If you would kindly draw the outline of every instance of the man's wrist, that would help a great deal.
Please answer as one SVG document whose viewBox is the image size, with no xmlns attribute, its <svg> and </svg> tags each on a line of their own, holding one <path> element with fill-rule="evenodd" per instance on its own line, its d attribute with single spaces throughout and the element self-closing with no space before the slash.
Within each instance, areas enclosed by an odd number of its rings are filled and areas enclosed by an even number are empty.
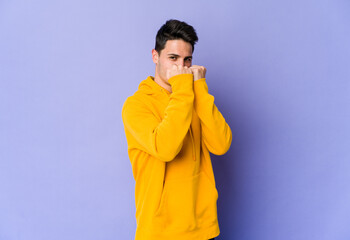
<svg viewBox="0 0 350 240">
<path fill-rule="evenodd" d="M 193 81 L 193 74 L 187 73 L 181 73 L 183 74 L 178 74 L 173 76 L 168 79 L 169 84 L 172 85 L 176 84 L 176 82 L 178 82 L 180 80 L 191 81 L 189 80 Z"/>
<path fill-rule="evenodd" d="M 196 80 L 194 80 L 194 82 L 205 81 L 206 79 L 207 78 L 204 77 L 200 78 Z"/>
<path fill-rule="evenodd" d="M 184 74 L 180 74 L 173 76 L 172 77 L 168 79 L 169 84 L 171 85 L 172 89 L 173 92 L 178 90 L 179 89 L 188 89 L 192 91 L 193 89 L 193 74 L 190 74 L 186 73 Z"/>
</svg>

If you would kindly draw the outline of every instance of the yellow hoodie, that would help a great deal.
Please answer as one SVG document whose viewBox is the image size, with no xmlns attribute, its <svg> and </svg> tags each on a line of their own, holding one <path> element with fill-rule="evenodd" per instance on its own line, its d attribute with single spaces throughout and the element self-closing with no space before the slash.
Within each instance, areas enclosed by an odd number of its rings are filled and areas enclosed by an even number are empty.
<svg viewBox="0 0 350 240">
<path fill-rule="evenodd" d="M 123 106 L 122 115 L 128 146 L 128 153 L 132 166 L 133 174 L 135 181 L 135 195 L 137 227 L 134 240 L 204 240 L 216 237 L 220 232 L 217 217 L 217 200 L 218 196 L 209 151 L 214 154 L 221 155 L 227 152 L 231 144 L 232 138 L 231 130 L 222 115 L 214 104 L 214 97 L 208 93 L 208 88 L 204 77 L 193 82 L 193 74 L 181 74 L 172 77 L 168 81 L 172 88 L 172 94 L 153 81 L 154 77 L 150 76 L 141 82 L 138 89 L 133 96 L 128 97 Z"/>
</svg>

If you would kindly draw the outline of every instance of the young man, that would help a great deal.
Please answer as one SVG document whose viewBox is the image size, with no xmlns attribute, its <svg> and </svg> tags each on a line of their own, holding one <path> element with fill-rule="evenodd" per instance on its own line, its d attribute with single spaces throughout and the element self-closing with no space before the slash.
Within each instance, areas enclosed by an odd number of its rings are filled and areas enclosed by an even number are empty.
<svg viewBox="0 0 350 240">
<path fill-rule="evenodd" d="M 152 52 L 152 58 L 155 65 L 155 77 L 149 76 L 141 82 L 138 89 L 133 96 L 127 98 L 123 106 L 122 115 L 128 146 L 128 152 L 136 184 L 135 191 L 137 228 L 134 240 L 208 240 L 218 236 L 220 232 L 217 217 L 217 200 L 218 196 L 209 152 L 217 155 L 221 155 L 227 152 L 231 144 L 232 136 L 231 130 L 224 118 L 215 105 L 213 96 L 209 94 L 205 78 L 206 70 L 203 66 L 192 65 L 192 55 L 198 38 L 194 28 L 184 22 L 176 20 L 168 20 L 159 30 L 156 37 L 156 45 Z"/>
</svg>

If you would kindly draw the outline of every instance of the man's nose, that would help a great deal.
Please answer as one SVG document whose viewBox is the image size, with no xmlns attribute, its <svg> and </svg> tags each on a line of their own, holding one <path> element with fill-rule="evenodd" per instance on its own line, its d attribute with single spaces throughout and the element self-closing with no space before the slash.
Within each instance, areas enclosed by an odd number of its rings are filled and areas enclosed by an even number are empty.
<svg viewBox="0 0 350 240">
<path fill-rule="evenodd" d="M 180 65 L 184 67 L 185 65 L 185 61 L 182 59 L 180 59 L 178 63 L 178 65 Z"/>
</svg>

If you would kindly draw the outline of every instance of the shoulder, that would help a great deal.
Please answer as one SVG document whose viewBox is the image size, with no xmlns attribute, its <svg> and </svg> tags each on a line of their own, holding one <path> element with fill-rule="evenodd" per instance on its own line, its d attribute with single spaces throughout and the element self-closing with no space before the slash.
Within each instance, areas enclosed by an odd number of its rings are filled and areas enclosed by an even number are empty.
<svg viewBox="0 0 350 240">
<path fill-rule="evenodd" d="M 136 107 L 142 105 L 140 106 L 144 105 L 144 101 L 143 100 L 139 95 L 137 92 L 133 95 L 128 97 L 127 98 L 124 102 L 122 109 L 122 112 L 126 111 L 128 109 Z"/>
<path fill-rule="evenodd" d="M 127 117 L 128 116 L 142 113 L 146 113 L 150 111 L 149 106 L 149 104 L 150 100 L 148 95 L 141 93 L 137 92 L 133 95 L 128 97 L 125 101 L 122 108 L 122 114 L 123 118 Z"/>
</svg>

